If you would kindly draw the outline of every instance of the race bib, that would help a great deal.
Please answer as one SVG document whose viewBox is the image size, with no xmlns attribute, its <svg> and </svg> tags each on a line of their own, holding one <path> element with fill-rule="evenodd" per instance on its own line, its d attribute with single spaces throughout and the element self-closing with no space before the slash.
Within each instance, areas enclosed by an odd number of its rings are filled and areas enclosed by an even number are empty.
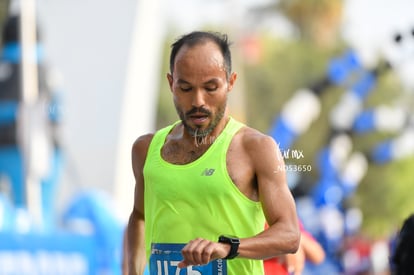
<svg viewBox="0 0 414 275">
<path fill-rule="evenodd" d="M 198 266 L 189 266 L 183 269 L 178 268 L 178 263 L 183 259 L 181 251 L 185 244 L 152 244 L 151 250 L 150 263 L 149 261 L 151 275 L 227 275 L 227 269 L 226 260 L 220 259 L 215 260 L 206 265 Z"/>
</svg>

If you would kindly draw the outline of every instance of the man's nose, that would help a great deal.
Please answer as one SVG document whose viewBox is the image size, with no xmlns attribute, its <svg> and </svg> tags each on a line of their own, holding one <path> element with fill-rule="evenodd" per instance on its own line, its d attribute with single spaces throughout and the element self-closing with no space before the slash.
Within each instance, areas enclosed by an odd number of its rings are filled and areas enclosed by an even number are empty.
<svg viewBox="0 0 414 275">
<path fill-rule="evenodd" d="M 203 92 L 201 89 L 197 89 L 194 93 L 192 101 L 192 105 L 195 107 L 201 107 L 205 105 L 204 93 Z"/>
</svg>

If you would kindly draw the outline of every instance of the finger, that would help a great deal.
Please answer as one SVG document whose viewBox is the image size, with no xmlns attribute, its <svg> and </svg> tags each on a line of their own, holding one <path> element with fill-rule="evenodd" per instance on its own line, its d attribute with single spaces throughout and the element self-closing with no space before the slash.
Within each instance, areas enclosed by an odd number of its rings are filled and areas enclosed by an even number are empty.
<svg viewBox="0 0 414 275">
<path fill-rule="evenodd" d="M 188 265 L 193 265 L 197 264 L 195 262 L 193 251 L 199 241 L 196 239 L 197 240 L 192 240 L 184 246 L 184 247 L 181 251 L 181 253 L 183 257 L 183 262 L 184 262 Z"/>
<path fill-rule="evenodd" d="M 181 269 L 188 267 L 190 265 L 185 261 L 184 260 L 178 263 L 178 267 Z"/>
<path fill-rule="evenodd" d="M 211 245 L 211 242 L 208 240 L 200 240 L 197 245 L 197 246 L 194 247 L 193 256 L 194 259 L 196 264 L 201 265 L 207 264 L 210 260 L 211 256 L 211 252 L 210 252 L 212 249 L 210 245 Z"/>
<path fill-rule="evenodd" d="M 215 254 L 217 246 L 217 243 L 212 242 L 208 241 L 208 243 L 206 243 L 201 255 L 201 264 L 206 264 L 215 259 L 216 258 L 213 258 Z"/>
<path fill-rule="evenodd" d="M 191 241 L 182 249 L 182 254 L 185 262 L 189 265 L 197 265 L 202 264 L 202 254 L 204 250 L 204 248 L 209 242 L 209 241 L 199 238 L 196 239 Z"/>
</svg>

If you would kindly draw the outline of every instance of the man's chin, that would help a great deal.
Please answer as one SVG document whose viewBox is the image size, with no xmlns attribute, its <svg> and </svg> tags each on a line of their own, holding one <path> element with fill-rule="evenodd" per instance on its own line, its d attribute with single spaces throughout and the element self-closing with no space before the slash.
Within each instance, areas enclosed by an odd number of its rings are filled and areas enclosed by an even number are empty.
<svg viewBox="0 0 414 275">
<path fill-rule="evenodd" d="M 202 123 L 196 123 L 191 119 L 186 119 L 185 123 L 183 123 L 187 132 L 192 136 L 195 137 L 205 137 L 209 135 L 213 130 L 214 128 L 211 123 L 210 119 L 208 118 Z"/>
<path fill-rule="evenodd" d="M 192 132 L 202 132 L 209 127 L 209 123 L 208 122 L 202 123 L 194 123 L 191 119 L 187 119 L 185 125 L 187 129 L 188 130 Z"/>
</svg>

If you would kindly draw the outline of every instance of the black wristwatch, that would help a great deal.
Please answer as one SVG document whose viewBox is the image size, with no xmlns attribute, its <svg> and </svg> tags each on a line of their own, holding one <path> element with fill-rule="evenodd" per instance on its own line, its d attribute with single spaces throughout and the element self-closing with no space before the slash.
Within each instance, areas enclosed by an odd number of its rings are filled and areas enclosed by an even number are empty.
<svg viewBox="0 0 414 275">
<path fill-rule="evenodd" d="M 231 236 L 220 235 L 218 241 L 220 243 L 224 243 L 232 245 L 228 254 L 224 259 L 233 259 L 239 255 L 238 250 L 240 242 L 239 238 Z"/>
</svg>

